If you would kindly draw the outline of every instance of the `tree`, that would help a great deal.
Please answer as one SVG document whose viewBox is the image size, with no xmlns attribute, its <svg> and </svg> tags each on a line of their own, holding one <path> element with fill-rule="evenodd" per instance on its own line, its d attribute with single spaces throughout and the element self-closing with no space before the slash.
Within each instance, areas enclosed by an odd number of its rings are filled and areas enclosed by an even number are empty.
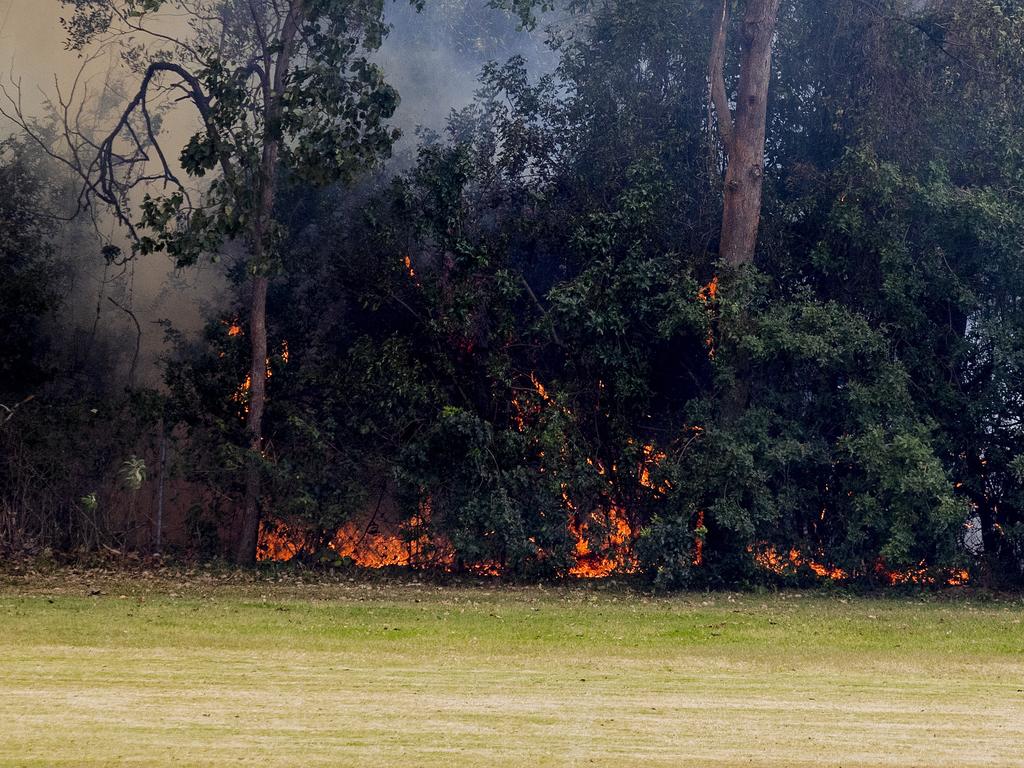
<svg viewBox="0 0 1024 768">
<path fill-rule="evenodd" d="M 912 4 L 839 0 L 826 4 L 806 4 L 779 35 L 780 70 L 789 74 L 780 81 L 772 111 L 773 150 L 786 158 L 771 196 L 797 193 L 787 208 L 789 223 L 770 235 L 773 246 L 761 266 L 845 304 L 887 332 L 894 356 L 906 368 L 917 410 L 933 421 L 932 441 L 962 500 L 969 501 L 994 572 L 1019 579 L 1024 527 L 1021 475 L 1014 463 L 1024 450 L 1020 398 L 1022 264 L 1019 256 L 1024 235 L 1024 209 L 1019 192 L 1022 110 L 1022 4 L 1017 0 L 958 0 Z M 814 243 L 809 256 L 800 243 Z"/>
<path fill-rule="evenodd" d="M 248 454 L 246 461 L 244 508 L 236 558 L 241 564 L 254 560 L 260 521 L 260 496 L 267 367 L 266 299 L 269 279 L 283 267 L 282 232 L 274 214 L 279 184 L 296 179 L 317 185 L 348 179 L 389 151 L 397 133 L 385 124 L 397 106 L 398 97 L 366 55 L 380 45 L 386 29 L 382 19 L 383 0 L 63 0 L 74 12 L 64 23 L 72 50 L 118 45 L 139 81 L 112 130 L 97 141 L 74 118 L 75 91 L 57 98 L 64 118 L 64 145 L 57 153 L 83 180 L 79 208 L 107 205 L 132 237 L 133 255 L 166 251 L 180 267 L 195 263 L 203 254 L 215 254 L 229 241 L 244 243 L 249 287 L 247 331 L 250 343 L 247 414 Z M 197 110 L 201 126 L 180 152 L 180 166 L 190 178 L 216 175 L 198 197 L 180 180 L 158 128 L 170 101 L 187 101 Z M 188 19 L 189 31 L 178 33 L 161 21 L 166 10 Z M 32 133 L 16 99 L 11 99 L 13 116 Z M 137 191 L 143 194 L 140 222 L 131 215 Z M 167 191 L 155 196 L 149 192 L 158 181 Z M 107 258 L 124 258 L 111 246 Z"/>
<path fill-rule="evenodd" d="M 958 229 L 891 264 L 901 232 L 926 232 L 915 194 L 891 192 L 892 164 L 858 177 L 849 149 L 886 111 L 835 75 L 821 41 L 836 16 L 794 11 L 780 37 L 787 65 L 775 79 L 771 174 L 766 177 L 762 250 L 735 343 L 748 353 L 750 408 L 731 424 L 717 415 L 715 379 L 735 363 L 722 357 L 721 335 L 709 337 L 707 281 L 715 268 L 707 231 L 716 229 L 715 188 L 706 174 L 706 26 L 688 23 L 698 4 L 622 0 L 604 6 L 565 48 L 554 80 L 532 84 L 521 61 L 487 69 L 479 103 L 453 121 L 449 144 L 425 147 L 415 175 L 399 186 L 397 199 L 369 206 L 379 231 L 332 239 L 333 247 L 362 252 L 379 287 L 354 274 L 318 280 L 318 289 L 339 292 L 330 305 L 372 310 L 374 318 L 353 318 L 348 332 L 364 333 L 358 370 L 393 364 L 391 379 L 429 383 L 433 394 L 401 416 L 408 430 L 373 421 L 393 409 L 391 387 L 378 394 L 379 406 L 355 405 L 348 379 L 338 416 L 355 409 L 379 445 L 390 434 L 402 434 L 389 458 L 397 475 L 412 475 L 461 555 L 496 559 L 510 570 L 529 568 L 539 546 L 547 569 L 571 560 L 579 541 L 564 530 L 585 520 L 595 547 L 601 542 L 600 511 L 614 509 L 638 537 L 638 564 L 662 583 L 733 583 L 753 576 L 754 555 L 764 547 L 804 552 L 803 577 L 831 568 L 862 578 L 919 565 L 953 566 L 963 554 L 958 538 L 968 511 L 941 452 L 942 443 L 907 371 L 936 356 L 911 297 L 940 291 L 948 277 L 929 260 L 976 250 Z M 946 59 L 910 25 L 892 24 L 902 34 L 872 52 L 896 77 L 913 75 L 917 54 Z M 841 216 L 861 201 L 886 203 L 874 233 Z M 880 298 L 902 284 L 914 290 L 880 312 Z M 914 131 L 926 154 L 929 130 Z M 350 264 L 351 256 L 332 255 L 329 264 Z M 841 279 L 829 273 L 849 259 Z M 702 568 L 693 567 L 699 536 Z M 313 364 L 338 368 L 326 355 Z M 929 252 L 928 269 L 912 274 Z M 864 44 L 857 28 L 849 44 Z"/>
<path fill-rule="evenodd" d="M 0 183 L 5 192 L 0 202 L 0 425 L 12 419 L 21 404 L 38 393 L 38 388 L 48 377 L 44 360 L 48 340 L 41 326 L 44 317 L 57 308 L 60 298 L 54 286 L 59 266 L 52 244 L 53 226 L 46 214 L 43 173 L 28 151 L 15 140 L 0 141 Z"/>
<path fill-rule="evenodd" d="M 765 161 L 765 149 L 769 87 L 772 77 L 771 60 L 781 0 L 745 0 L 743 18 L 740 28 L 740 54 L 738 84 L 732 109 L 726 86 L 725 73 L 731 0 L 723 0 L 715 20 L 709 65 L 710 99 L 717 117 L 717 129 L 726 158 L 726 168 L 719 254 L 725 265 L 734 268 L 753 263 L 760 223 Z"/>
<path fill-rule="evenodd" d="M 772 77 L 772 56 L 777 30 L 781 0 L 740 0 L 742 19 L 739 25 L 739 60 L 736 92 L 731 97 L 727 85 L 727 66 L 732 9 L 738 0 L 722 0 L 711 13 L 713 21 L 707 72 L 710 122 L 713 113 L 726 165 L 720 233 L 719 254 L 724 264 L 732 268 L 753 263 L 761 214 L 769 87 Z M 515 9 L 527 24 L 535 23 L 534 9 L 547 10 L 559 4 L 553 0 L 497 0 L 498 4 Z M 562 4 L 571 9 L 585 9 L 592 5 L 588 0 L 565 0 Z M 662 15 L 668 17 L 678 10 L 673 8 Z M 658 30 L 651 28 L 650 35 L 657 36 Z"/>
</svg>

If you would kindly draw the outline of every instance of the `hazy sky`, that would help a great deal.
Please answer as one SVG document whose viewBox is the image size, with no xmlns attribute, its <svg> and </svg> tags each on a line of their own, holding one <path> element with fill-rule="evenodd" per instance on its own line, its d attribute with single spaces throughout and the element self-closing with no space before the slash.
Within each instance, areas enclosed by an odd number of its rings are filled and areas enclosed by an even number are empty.
<svg viewBox="0 0 1024 768">
<path fill-rule="evenodd" d="M 451 108 L 466 105 L 475 89 L 479 68 L 487 58 L 503 59 L 514 53 L 523 53 L 534 62 L 546 53 L 538 38 L 516 31 L 512 22 L 502 22 L 500 16 L 489 32 L 502 31 L 501 44 L 476 52 L 469 45 L 458 51 L 449 44 L 452 35 L 472 33 L 458 25 L 447 8 L 459 4 L 439 2 L 427 5 L 427 11 L 417 14 L 402 0 L 388 5 L 388 16 L 395 26 L 378 58 L 386 70 L 388 80 L 398 88 L 403 101 L 397 120 L 408 127 L 424 124 L 439 130 Z M 64 50 L 64 35 L 58 19 L 65 12 L 59 0 L 0 0 L 0 75 L 6 83 L 11 76 L 22 79 L 27 106 L 37 108 L 41 102 L 40 88 L 52 95 L 55 75 L 66 88 L 82 63 L 77 53 Z M 105 60 L 93 66 L 94 78 L 100 80 L 108 65 Z M 486 0 L 468 0 L 467 8 L 478 8 L 486 5 Z"/>
<path fill-rule="evenodd" d="M 163 348 L 163 331 L 154 321 L 167 318 L 186 331 L 199 328 L 202 318 L 202 301 L 213 293 L 192 290 L 201 274 L 176 276 L 168 259 L 159 257 L 136 260 L 129 296 L 122 294 L 128 281 L 119 285 L 103 283 L 103 263 L 98 240 L 66 234 L 88 232 L 88 228 L 66 228 L 60 244 L 80 269 L 69 287 L 61 317 L 61 326 L 68 329 L 67 345 L 77 343 L 71 331 L 74 327 L 90 327 L 98 305 L 102 309 L 98 330 L 121 348 L 134 349 L 134 326 L 126 315 L 103 299 L 112 294 L 131 306 L 143 328 L 140 368 L 141 380 L 155 383 L 159 375 L 154 365 Z M 24 111 L 30 115 L 42 115 L 44 99 L 53 97 L 57 81 L 65 93 L 82 63 L 78 54 L 64 50 L 64 35 L 59 20 L 63 10 L 59 0 L 0 0 L 0 75 L 6 88 L 13 93 L 12 80 L 20 80 Z M 110 61 L 100 61 L 91 70 L 101 85 Z M 218 279 L 206 283 L 220 284 Z"/>
<path fill-rule="evenodd" d="M 515 24 L 485 10 L 486 0 L 436 0 L 424 14 L 415 14 L 403 0 L 388 6 L 389 17 L 395 27 L 377 58 L 402 96 L 402 105 L 395 119 L 407 135 L 403 145 L 410 147 L 416 126 L 425 125 L 439 131 L 451 110 L 465 105 L 472 98 L 479 69 L 488 58 L 502 59 L 519 52 L 536 62 L 543 59 L 545 50 L 539 40 L 517 30 Z M 53 98 L 57 81 L 65 95 L 83 62 L 77 53 L 64 50 L 64 34 L 58 18 L 66 11 L 58 0 L 0 0 L 0 78 L 11 91 L 11 78 L 21 81 L 25 113 L 41 115 L 45 98 Z M 212 301 L 223 285 L 216 268 L 190 269 L 176 275 L 168 259 L 158 255 L 136 261 L 131 303 L 144 328 L 143 367 L 152 377 L 157 372 L 153 364 L 162 350 L 163 332 L 153 321 L 170 318 L 182 330 L 198 329 L 203 319 L 203 303 Z M 98 243 L 75 244 L 81 252 L 79 262 L 89 266 L 68 307 L 91 325 L 103 270 Z M 121 65 L 113 55 L 89 66 L 90 94 L 98 93 L 108 81 L 108 71 Z M 134 345 L 134 328 L 124 314 L 103 302 L 105 328 L 128 335 L 127 341 Z M 192 130 L 194 115 L 184 112 L 165 121 L 165 132 L 185 136 Z M 481 24 L 485 29 L 479 42 L 473 38 Z M 130 87 L 130 73 L 126 73 L 126 87 Z M 0 136 L 7 132 L 0 122 Z"/>
<path fill-rule="evenodd" d="M 19 70 L 30 71 L 37 74 L 53 71 L 58 57 L 65 61 L 72 61 L 75 57 L 61 50 L 62 33 L 58 21 L 60 4 L 55 0 L 0 0 L 0 48 L 3 52 L 4 67 L 9 70 L 12 64 Z"/>
</svg>

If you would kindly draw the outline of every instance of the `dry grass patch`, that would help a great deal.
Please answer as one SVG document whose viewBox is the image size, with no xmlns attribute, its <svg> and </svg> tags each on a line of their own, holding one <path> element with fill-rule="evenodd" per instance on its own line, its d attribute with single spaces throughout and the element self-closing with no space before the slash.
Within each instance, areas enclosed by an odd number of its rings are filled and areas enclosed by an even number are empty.
<svg viewBox="0 0 1024 768">
<path fill-rule="evenodd" d="M 541 588 L 447 587 L 419 584 L 248 582 L 201 573 L 178 577 L 54 574 L 8 578 L 0 598 L 0 766 L 457 766 L 846 766 L 1024 766 L 1024 608 L 1019 600 L 868 599 L 798 595 L 689 595 L 658 599 L 602 587 Z"/>
</svg>

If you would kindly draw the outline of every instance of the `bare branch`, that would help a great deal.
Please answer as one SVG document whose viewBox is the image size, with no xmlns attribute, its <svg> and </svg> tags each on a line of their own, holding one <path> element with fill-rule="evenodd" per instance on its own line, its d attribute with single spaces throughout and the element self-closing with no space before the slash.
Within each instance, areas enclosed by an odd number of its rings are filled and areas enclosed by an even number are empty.
<svg viewBox="0 0 1024 768">
<path fill-rule="evenodd" d="M 5 424 L 13 419 L 20 407 L 35 399 L 35 394 L 28 396 L 21 401 L 12 406 L 8 406 L 4 404 L 0 404 L 0 408 L 4 412 L 2 420 L 0 423 Z"/>
<path fill-rule="evenodd" d="M 217 147 L 221 145 L 218 129 L 212 118 L 212 107 L 198 79 L 180 65 L 168 62 L 153 62 L 147 69 L 135 95 L 125 108 L 114 127 L 101 143 L 96 165 L 99 178 L 93 193 L 97 198 L 112 208 L 119 220 L 129 231 L 133 238 L 137 240 L 135 229 L 123 208 L 123 199 L 126 192 L 144 181 L 160 180 L 173 186 L 189 199 L 188 191 L 171 169 L 153 128 L 147 104 L 149 89 L 155 78 L 164 73 L 174 74 L 181 80 L 175 87 L 180 87 L 199 112 L 208 133 Z M 149 160 L 145 146 L 152 146 L 160 159 L 162 174 L 158 176 L 141 176 L 131 179 L 132 168 Z M 134 145 L 133 152 L 127 156 L 116 153 L 115 146 L 117 138 L 126 133 L 130 136 Z M 147 133 L 145 141 L 139 137 L 132 124 L 132 117 L 137 112 L 142 115 Z M 230 178 L 232 170 L 230 160 L 226 152 L 220 151 L 217 156 L 225 177 Z M 118 179 L 117 168 L 127 167 L 127 174 Z"/>
<path fill-rule="evenodd" d="M 138 360 L 140 355 L 141 339 L 142 333 L 141 326 L 134 312 L 129 308 L 119 303 L 114 298 L 107 296 L 108 301 L 130 317 L 136 328 L 136 339 L 134 352 L 128 375 L 128 389 L 134 389 L 135 378 Z"/>
<path fill-rule="evenodd" d="M 532 288 L 524 275 L 520 274 L 519 277 L 521 283 L 528 295 L 543 317 L 547 319 L 551 319 L 548 311 L 540 300 L 536 293 Z M 549 326 L 552 339 L 557 346 L 565 346 L 553 323 Z"/>
<path fill-rule="evenodd" d="M 717 116 L 717 127 L 720 139 L 728 152 L 731 148 L 733 139 L 734 121 L 732 111 L 729 105 L 725 82 L 725 64 L 729 15 L 729 0 L 722 0 L 721 9 L 716 16 L 709 66 L 709 81 L 710 101 Z"/>
</svg>

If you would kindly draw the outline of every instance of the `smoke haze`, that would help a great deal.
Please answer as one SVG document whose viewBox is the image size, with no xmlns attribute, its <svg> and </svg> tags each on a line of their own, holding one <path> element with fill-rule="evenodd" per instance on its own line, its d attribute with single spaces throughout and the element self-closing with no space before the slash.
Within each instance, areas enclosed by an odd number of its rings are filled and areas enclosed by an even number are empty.
<svg viewBox="0 0 1024 768">
<path fill-rule="evenodd" d="M 435 0 L 420 14 L 402 0 L 387 7 L 388 18 L 393 28 L 376 58 L 403 99 L 394 120 L 404 133 L 395 155 L 407 158 L 414 151 L 417 128 L 441 131 L 451 111 L 468 105 L 476 89 L 478 72 L 488 60 L 502 61 L 516 54 L 525 56 L 535 69 L 549 69 L 554 61 L 539 35 L 520 30 L 515 18 L 487 7 L 487 0 Z M 134 260 L 127 271 L 115 280 L 100 256 L 101 238 L 84 223 L 65 227 L 59 245 L 73 269 L 64 291 L 66 298 L 60 321 L 69 347 L 77 344 L 83 328 L 92 328 L 98 312 L 97 332 L 106 336 L 108 343 L 122 349 L 122 365 L 126 365 L 135 343 L 135 327 L 130 317 L 103 298 L 110 295 L 135 313 L 143 329 L 138 382 L 153 384 L 159 381 L 158 359 L 163 350 L 164 331 L 156 322 L 165 319 L 187 334 L 196 332 L 215 307 L 225 307 L 227 284 L 221 267 L 206 264 L 180 271 L 160 255 Z M 0 76 L 11 93 L 19 92 L 25 114 L 43 118 L 59 90 L 66 98 L 81 68 L 88 91 L 84 99 L 87 113 L 95 111 L 96 134 L 127 99 L 133 85 L 132 76 L 113 52 L 89 62 L 65 47 L 60 19 L 64 10 L 59 0 L 0 0 Z M 162 131 L 169 147 L 181 146 L 196 126 L 194 114 L 170 114 Z M 121 238 L 113 225 L 101 223 L 102 236 L 118 242 Z M 0 122 L 0 134 L 7 134 L 13 127 Z M 108 114 L 100 116 L 105 104 Z"/>
</svg>

